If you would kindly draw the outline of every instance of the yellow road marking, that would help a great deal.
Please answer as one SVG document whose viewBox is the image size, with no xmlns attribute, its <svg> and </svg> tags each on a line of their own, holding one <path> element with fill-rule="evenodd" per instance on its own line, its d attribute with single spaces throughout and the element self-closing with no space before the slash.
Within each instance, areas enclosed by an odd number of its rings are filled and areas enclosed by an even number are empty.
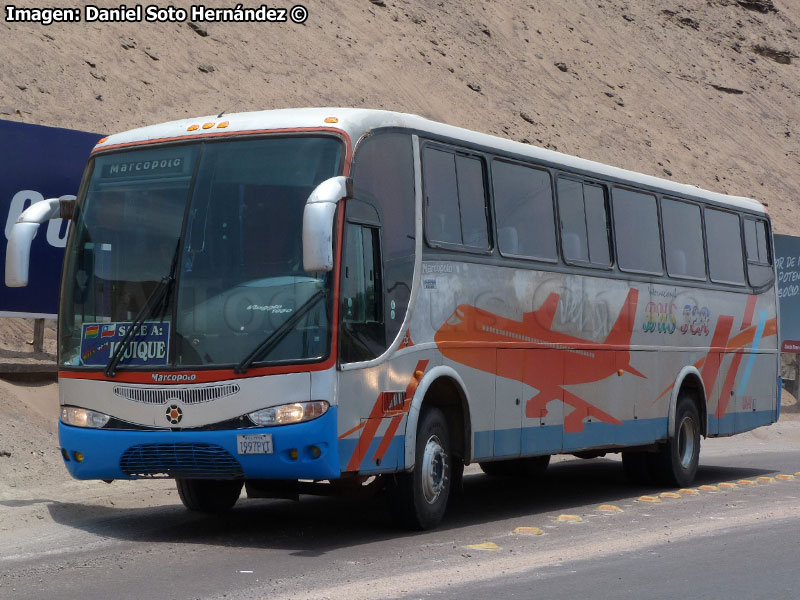
<svg viewBox="0 0 800 600">
<path fill-rule="evenodd" d="M 736 483 L 728 482 L 725 482 L 718 484 L 718 487 L 724 489 L 733 489 L 738 487 Z"/>
<path fill-rule="evenodd" d="M 650 496 L 644 495 L 646 496 L 641 496 L 635 501 L 639 502 L 656 503 L 660 503 L 661 499 L 659 497 L 655 496 Z"/>
<path fill-rule="evenodd" d="M 583 520 L 579 515 L 564 514 L 557 516 L 556 520 L 559 522 L 580 522 Z"/>
<path fill-rule="evenodd" d="M 597 507 L 597 510 L 604 512 L 609 512 L 620 513 L 624 512 L 622 509 L 614 505 L 604 504 Z"/>
<path fill-rule="evenodd" d="M 754 481 L 746 479 L 742 479 L 737 481 L 737 483 L 741 485 L 756 485 L 758 484 Z"/>
<path fill-rule="evenodd" d="M 679 494 L 690 495 L 696 495 L 700 492 L 694 489 L 684 488 L 678 491 Z"/>
<path fill-rule="evenodd" d="M 660 495 L 661 498 L 674 499 L 680 499 L 681 497 L 679 493 L 671 492 L 662 492 Z"/>
<path fill-rule="evenodd" d="M 467 545 L 467 548 L 473 549 L 486 550 L 490 550 L 492 551 L 499 550 L 499 546 L 492 542 L 485 542 L 477 544 Z"/>
<path fill-rule="evenodd" d="M 774 482 L 774 478 L 772 477 L 765 476 L 761 476 L 757 478 L 757 481 L 765 483 L 770 483 Z"/>
<path fill-rule="evenodd" d="M 537 527 L 533 527 L 521 526 L 514 529 L 513 533 L 517 534 L 536 535 L 543 535 L 544 531 Z"/>
<path fill-rule="evenodd" d="M 789 474 L 779 474 L 775 476 L 776 479 L 786 481 L 795 479 L 795 475 Z"/>
<path fill-rule="evenodd" d="M 699 490 L 713 492 L 718 491 L 718 487 L 713 485 L 702 485 L 698 487 Z"/>
</svg>

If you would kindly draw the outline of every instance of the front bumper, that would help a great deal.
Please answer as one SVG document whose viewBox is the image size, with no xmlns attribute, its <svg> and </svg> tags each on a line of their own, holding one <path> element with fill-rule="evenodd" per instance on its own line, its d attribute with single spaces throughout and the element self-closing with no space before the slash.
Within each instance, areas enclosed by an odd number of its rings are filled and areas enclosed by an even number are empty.
<svg viewBox="0 0 800 600">
<path fill-rule="evenodd" d="M 305 423 L 275 427 L 206 431 L 187 430 L 175 431 L 107 430 L 75 427 L 59 423 L 59 437 L 62 455 L 66 453 L 65 466 L 73 477 L 79 479 L 138 479 L 141 475 L 131 474 L 130 458 L 147 454 L 150 467 L 162 461 L 168 474 L 179 477 L 203 471 L 203 466 L 207 464 L 209 470 L 200 477 L 270 479 L 334 479 L 340 476 L 337 433 L 337 410 L 334 405 L 323 416 Z M 272 434 L 273 454 L 237 454 L 237 434 Z M 75 451 L 84 456 L 82 463 L 75 460 Z M 290 455 L 292 449 L 297 450 L 298 457 L 293 460 Z M 314 458 L 313 445 L 322 452 Z M 125 471 L 121 465 L 124 456 L 127 461 Z"/>
</svg>

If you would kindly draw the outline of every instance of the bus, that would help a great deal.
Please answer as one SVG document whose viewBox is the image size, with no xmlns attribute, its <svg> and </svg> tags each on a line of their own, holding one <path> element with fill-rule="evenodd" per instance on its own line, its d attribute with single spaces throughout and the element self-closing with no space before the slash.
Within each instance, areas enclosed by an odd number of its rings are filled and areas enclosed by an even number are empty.
<svg viewBox="0 0 800 600">
<path fill-rule="evenodd" d="M 232 508 L 245 487 L 249 497 L 288 497 L 380 486 L 398 523 L 420 530 L 438 525 L 467 465 L 475 462 L 491 477 L 532 477 L 543 471 L 554 453 L 588 458 L 621 451 L 623 471 L 632 479 L 679 487 L 690 485 L 697 470 L 701 438 L 733 435 L 778 421 L 779 411 L 778 313 L 770 219 L 761 204 L 396 112 L 335 107 L 262 111 L 182 120 L 108 136 L 94 147 L 78 195 L 39 202 L 24 212 L 11 232 L 6 268 L 7 285 L 26 285 L 30 242 L 40 223 L 59 216 L 72 218 L 60 294 L 58 337 L 61 454 L 67 470 L 77 479 L 172 478 L 187 509 L 212 513 Z"/>
</svg>

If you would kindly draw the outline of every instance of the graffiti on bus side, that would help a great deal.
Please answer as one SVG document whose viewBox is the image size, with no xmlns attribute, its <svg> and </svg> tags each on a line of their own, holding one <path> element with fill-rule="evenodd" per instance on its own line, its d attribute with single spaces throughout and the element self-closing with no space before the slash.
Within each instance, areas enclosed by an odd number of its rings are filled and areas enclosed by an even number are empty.
<svg viewBox="0 0 800 600">
<path fill-rule="evenodd" d="M 676 330 L 683 334 L 709 336 L 710 311 L 708 307 L 699 305 L 695 303 L 684 305 L 681 312 L 674 302 L 651 302 L 646 305 L 643 315 L 642 330 L 646 333 L 658 333 L 673 334 Z M 679 311 L 682 323 L 678 326 Z"/>
</svg>

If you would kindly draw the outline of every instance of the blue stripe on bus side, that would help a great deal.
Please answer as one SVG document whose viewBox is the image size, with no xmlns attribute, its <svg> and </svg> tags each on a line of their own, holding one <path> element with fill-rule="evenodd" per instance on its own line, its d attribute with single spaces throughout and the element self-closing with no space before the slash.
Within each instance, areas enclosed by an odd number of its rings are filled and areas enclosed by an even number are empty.
<svg viewBox="0 0 800 600">
<path fill-rule="evenodd" d="M 730 413 L 718 419 L 712 415 L 709 415 L 709 424 L 718 423 L 721 431 L 724 431 L 729 434 L 738 433 L 751 430 L 761 426 L 776 422 L 776 414 L 774 410 L 764 410 L 762 411 L 754 411 Z"/>
</svg>

